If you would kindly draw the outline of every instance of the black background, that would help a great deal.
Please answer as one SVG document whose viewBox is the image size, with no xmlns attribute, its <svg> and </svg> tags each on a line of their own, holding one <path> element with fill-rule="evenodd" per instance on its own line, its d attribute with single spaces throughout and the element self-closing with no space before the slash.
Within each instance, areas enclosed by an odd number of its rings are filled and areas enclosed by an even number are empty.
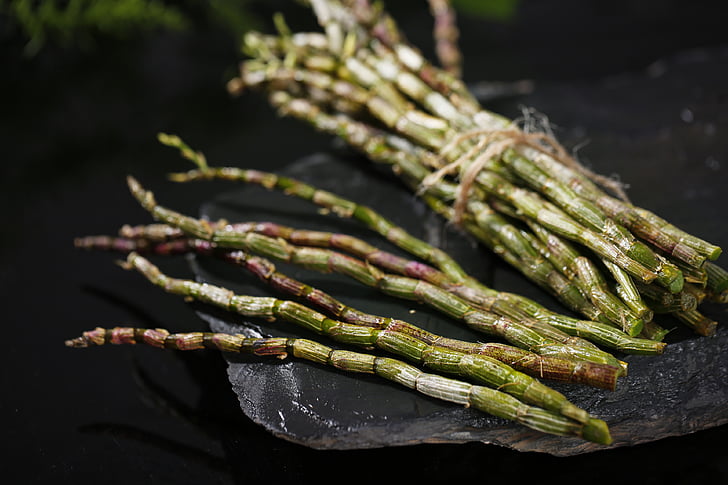
<svg viewBox="0 0 728 485">
<path fill-rule="evenodd" d="M 176 132 L 216 162 L 275 171 L 312 152 L 330 147 L 330 139 L 295 121 L 277 118 L 261 97 L 251 93 L 233 100 L 224 91 L 225 82 L 234 74 L 239 56 L 235 40 L 203 22 L 187 34 L 160 33 L 123 41 L 101 40 L 92 52 L 49 46 L 32 59 L 21 56 L 23 39 L 9 32 L 1 37 L 0 104 L 1 190 L 3 201 L 0 284 L 5 322 L 0 415 L 3 424 L 0 472 L 14 483 L 68 482 L 143 483 L 232 483 L 297 480 L 301 483 L 358 476 L 377 480 L 395 471 L 411 480 L 442 479 L 504 480 L 521 476 L 547 483 L 571 479 L 602 483 L 728 483 L 727 426 L 642 445 L 565 459 L 536 454 L 524 454 L 482 444 L 428 445 L 361 451 L 315 451 L 271 436 L 242 416 L 226 377 L 221 357 L 204 353 L 170 353 L 141 348 L 65 349 L 62 341 L 98 324 L 129 324 L 191 330 L 203 325 L 185 302 L 151 289 L 112 263 L 116 256 L 74 250 L 71 240 L 80 235 L 113 232 L 120 224 L 149 221 L 127 192 L 123 176 L 132 172 L 169 205 L 191 214 L 225 186 L 202 183 L 191 188 L 166 182 L 164 175 L 185 163 L 155 141 L 157 131 Z M 649 96 L 630 100 L 629 76 L 645 80 L 660 73 L 659 59 L 714 57 L 709 70 L 696 74 L 705 116 L 716 135 L 708 148 L 713 161 L 728 163 L 726 133 L 728 39 L 721 2 L 650 2 L 522 1 L 515 19 L 505 24 L 460 18 L 466 81 L 534 79 L 537 87 L 534 96 L 497 102 L 491 106 L 514 116 L 521 102 L 562 116 L 554 121 L 566 126 L 584 119 L 581 129 L 565 133 L 575 139 L 611 130 L 626 140 L 682 114 L 662 107 L 681 105 L 673 96 L 698 97 L 689 83 L 668 86 L 672 99 Z M 598 169 L 621 172 L 638 189 L 670 192 L 688 173 L 664 174 L 653 160 L 638 166 L 607 166 L 611 147 L 607 142 L 583 149 Z M 430 18 L 423 2 L 398 2 L 393 11 L 412 41 L 430 54 Z M 608 106 L 609 98 L 591 99 L 606 92 L 620 96 L 621 107 L 634 102 L 636 115 L 620 123 L 587 107 Z M 725 223 L 724 204 L 696 215 L 696 227 L 720 235 L 714 227 Z M 269 2 L 259 12 L 264 19 L 279 8 L 306 26 L 305 12 L 284 2 Z M 190 271 L 184 260 L 168 260 L 163 267 L 176 275 Z M 726 187 L 725 167 L 712 173 L 714 187 Z"/>
</svg>

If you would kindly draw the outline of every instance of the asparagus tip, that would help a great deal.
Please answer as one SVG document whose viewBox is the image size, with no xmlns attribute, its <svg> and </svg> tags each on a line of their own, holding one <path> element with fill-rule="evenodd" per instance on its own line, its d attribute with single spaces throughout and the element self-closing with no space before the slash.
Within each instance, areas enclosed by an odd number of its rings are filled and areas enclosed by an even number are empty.
<svg viewBox="0 0 728 485">
<path fill-rule="evenodd" d="M 583 428 L 582 433 L 582 437 L 587 440 L 604 445 L 609 445 L 613 442 L 606 422 L 600 419 L 592 418 Z"/>
<path fill-rule="evenodd" d="M 129 270 L 133 268 L 133 263 L 132 265 L 133 258 L 137 256 L 136 252 L 131 251 L 127 256 L 127 260 L 118 259 L 113 262 L 120 267 L 125 270 Z"/>
<path fill-rule="evenodd" d="M 167 179 L 174 182 L 183 182 L 187 181 L 187 174 L 182 172 L 177 172 L 179 173 L 171 173 L 167 175 Z"/>
<path fill-rule="evenodd" d="M 236 77 L 229 80 L 226 86 L 228 93 L 234 96 L 239 96 L 244 92 L 245 86 L 245 82 L 240 77 Z"/>
<path fill-rule="evenodd" d="M 81 347 L 86 347 L 87 345 L 85 341 L 82 337 L 76 337 L 78 338 L 70 339 L 65 341 L 65 346 L 70 347 L 76 348 Z"/>
</svg>

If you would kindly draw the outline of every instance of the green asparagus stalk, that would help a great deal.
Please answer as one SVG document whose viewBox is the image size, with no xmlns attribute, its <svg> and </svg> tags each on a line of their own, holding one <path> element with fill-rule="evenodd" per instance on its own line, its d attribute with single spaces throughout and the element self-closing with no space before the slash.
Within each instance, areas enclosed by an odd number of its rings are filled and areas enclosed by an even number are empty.
<svg viewBox="0 0 728 485">
<path fill-rule="evenodd" d="M 728 290 L 728 271 L 714 263 L 706 262 L 704 268 L 707 275 L 707 287 L 713 294 L 720 294 Z"/>
<path fill-rule="evenodd" d="M 151 283 L 170 293 L 188 297 L 248 317 L 272 319 L 278 319 L 292 323 L 319 334 L 327 335 L 338 342 L 367 348 L 375 347 L 429 367 L 438 372 L 462 374 L 483 384 L 502 390 L 526 402 L 542 407 L 583 423 L 588 423 L 590 418 L 587 412 L 570 403 L 566 397 L 529 376 L 513 369 L 500 361 L 479 354 L 467 354 L 429 345 L 405 334 L 337 321 L 296 302 L 267 297 L 255 297 L 235 294 L 227 289 L 208 284 L 168 277 L 149 261 L 133 251 L 128 256 L 124 267 L 138 271 Z"/>
<path fill-rule="evenodd" d="M 592 417 L 585 423 L 579 423 L 551 412 L 525 404 L 504 392 L 424 372 L 409 364 L 392 358 L 332 348 L 308 339 L 278 338 L 246 338 L 242 335 L 202 332 L 172 334 L 166 329 L 152 329 L 120 327 L 110 329 L 98 328 L 84 332 L 81 337 L 66 341 L 66 346 L 79 348 L 109 344 L 142 344 L 164 349 L 187 350 L 213 349 L 224 352 L 250 354 L 257 356 L 285 358 L 289 356 L 323 365 L 327 365 L 346 372 L 374 374 L 428 396 L 466 406 L 470 406 L 483 412 L 519 423 L 530 428 L 546 433 L 567 436 L 575 436 L 601 444 L 611 444 L 611 439 L 606 423 Z"/>
<path fill-rule="evenodd" d="M 706 316 L 696 309 L 685 311 L 677 311 L 672 313 L 675 317 L 687 326 L 700 335 L 710 337 L 714 336 L 717 328 L 717 322 Z"/>
</svg>

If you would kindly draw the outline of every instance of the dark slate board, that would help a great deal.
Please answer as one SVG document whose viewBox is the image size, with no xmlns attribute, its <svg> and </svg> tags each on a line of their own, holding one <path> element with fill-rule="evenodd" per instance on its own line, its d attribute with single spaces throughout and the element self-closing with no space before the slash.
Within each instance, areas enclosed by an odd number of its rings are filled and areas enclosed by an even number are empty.
<svg viewBox="0 0 728 485">
<path fill-rule="evenodd" d="M 658 79 L 652 71 L 587 85 L 555 85 L 540 87 L 524 102 L 545 112 L 571 129 L 558 133 L 566 141 L 579 142 L 587 135 L 591 140 L 588 162 L 600 173 L 620 173 L 631 184 L 633 201 L 720 245 L 728 246 L 728 227 L 724 222 L 726 175 L 726 141 L 717 141 L 715 133 L 728 127 L 725 113 L 713 111 L 710 99 L 700 93 L 717 91 L 727 80 L 713 75 L 715 62 L 725 62 L 721 51 L 711 57 L 687 58 L 663 65 Z M 263 361 L 241 356 L 229 356 L 229 377 L 245 414 L 275 435 L 311 447 L 325 449 L 352 449 L 427 443 L 479 441 L 517 449 L 565 456 L 605 449 L 579 440 L 547 436 L 470 409 L 437 401 L 372 376 L 351 375 L 301 361 Z M 574 402 L 608 423 L 615 441 L 613 447 L 631 445 L 698 431 L 728 422 L 728 333 L 725 307 L 704 305 L 705 313 L 721 322 L 717 337 L 697 338 L 669 319 L 659 322 L 676 330 L 668 336 L 669 348 L 663 357 L 622 356 L 630 365 L 630 373 L 613 392 L 568 385 L 554 385 Z M 292 164 L 284 173 L 371 206 L 415 234 L 447 250 L 476 277 L 499 290 L 518 292 L 557 310 L 565 311 L 554 299 L 453 228 L 446 226 L 384 170 L 378 170 L 358 157 L 340 153 L 336 155 L 317 154 Z M 272 221 L 303 228 L 350 233 L 392 250 L 388 244 L 354 222 L 320 214 L 308 203 L 250 186 L 232 189 L 204 207 L 203 213 L 213 219 Z M 412 302 L 397 301 L 336 275 L 321 275 L 280 264 L 283 272 L 327 291 L 348 304 L 365 311 L 405 319 L 443 335 L 474 340 L 487 339 Z M 262 323 L 203 309 L 200 313 L 214 331 L 314 338 L 334 346 L 328 339 L 309 334 L 284 322 Z M 192 260 L 199 279 L 229 287 L 240 293 L 271 295 L 258 281 L 217 261 Z"/>
</svg>

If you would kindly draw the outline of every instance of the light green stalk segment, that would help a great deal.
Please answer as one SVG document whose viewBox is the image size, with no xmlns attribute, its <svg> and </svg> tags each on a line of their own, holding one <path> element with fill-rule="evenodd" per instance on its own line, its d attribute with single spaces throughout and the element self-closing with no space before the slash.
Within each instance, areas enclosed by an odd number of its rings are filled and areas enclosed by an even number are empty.
<svg viewBox="0 0 728 485">
<path fill-rule="evenodd" d="M 143 344 L 159 348 L 182 350 L 214 349 L 226 352 L 285 358 L 289 355 L 323 365 L 328 365 L 346 372 L 373 374 L 435 398 L 474 408 L 493 415 L 514 421 L 538 431 L 557 435 L 574 436 L 605 445 L 612 443 L 608 428 L 604 421 L 589 417 L 583 424 L 546 410 L 527 405 L 504 392 L 424 372 L 409 364 L 395 359 L 357 352 L 335 349 L 308 339 L 278 338 L 247 338 L 243 336 L 206 332 L 198 332 L 174 334 L 165 329 L 152 329 L 121 327 L 110 329 L 98 328 L 85 332 L 79 337 L 65 342 L 67 346 L 76 348 L 112 344 Z"/>
<path fill-rule="evenodd" d="M 649 321 L 644 324 L 642 333 L 640 335 L 641 338 L 661 342 L 664 338 L 670 331 L 670 330 L 664 328 L 660 325 L 653 321 Z"/>
<path fill-rule="evenodd" d="M 611 273 L 617 284 L 616 289 L 617 293 L 625 304 L 634 312 L 637 317 L 641 318 L 644 322 L 651 321 L 653 317 L 653 311 L 643 300 L 638 290 L 630 276 L 621 268 L 614 264 L 608 261 L 603 263 Z"/>
<path fill-rule="evenodd" d="M 660 231 L 673 237 L 681 243 L 694 249 L 707 257 L 710 261 L 715 261 L 720 255 L 723 250 L 719 247 L 687 233 L 679 229 L 658 216 L 645 209 L 635 207 L 634 209 L 641 217 L 658 227 Z"/>
<path fill-rule="evenodd" d="M 663 314 L 678 311 L 687 311 L 695 309 L 698 303 L 696 296 L 693 292 L 683 290 L 678 293 L 670 293 L 663 288 L 652 285 L 638 285 L 639 291 L 645 298 L 653 310 L 657 313 Z"/>
<path fill-rule="evenodd" d="M 316 333 L 326 335 L 342 343 L 366 347 L 374 346 L 401 356 L 418 363 L 437 366 L 438 370 L 453 371 L 452 367 L 442 365 L 439 360 L 429 361 L 433 351 L 447 352 L 459 359 L 457 371 L 492 387 L 501 389 L 519 398 L 584 423 L 589 421 L 588 413 L 569 402 L 562 394 L 542 384 L 535 379 L 487 356 L 459 353 L 431 346 L 406 334 L 350 324 L 334 320 L 299 303 L 268 297 L 257 297 L 238 295 L 227 289 L 213 285 L 168 277 L 148 260 L 133 252 L 128 255 L 125 266 L 139 272 L 149 281 L 167 292 L 187 297 L 248 317 L 278 319 L 293 323 Z"/>
<path fill-rule="evenodd" d="M 707 288 L 715 294 L 719 294 L 727 290 L 728 290 L 728 271 L 714 263 L 708 262 L 703 266 L 707 275 Z"/>
<path fill-rule="evenodd" d="M 679 267 L 683 274 L 686 283 L 697 285 L 704 288 L 707 286 L 708 278 L 706 269 L 710 262 L 705 262 L 702 266 L 697 268 L 686 264 L 679 260 L 674 259 L 675 264 Z"/>
<path fill-rule="evenodd" d="M 677 311 L 673 313 L 675 317 L 699 335 L 710 337 L 714 336 L 717 328 L 717 322 L 706 316 L 696 309 L 686 311 Z"/>
<path fill-rule="evenodd" d="M 642 330 L 644 322 L 630 311 L 626 306 L 622 308 L 622 303 L 608 291 L 606 289 L 606 283 L 594 266 L 591 261 L 584 257 L 579 257 L 574 260 L 574 266 L 580 279 L 591 288 L 590 299 L 596 306 L 606 313 L 610 315 L 610 321 L 614 321 L 621 322 L 621 327 L 624 332 L 631 336 L 639 335 Z M 615 310 L 616 314 L 609 314 Z"/>
</svg>

